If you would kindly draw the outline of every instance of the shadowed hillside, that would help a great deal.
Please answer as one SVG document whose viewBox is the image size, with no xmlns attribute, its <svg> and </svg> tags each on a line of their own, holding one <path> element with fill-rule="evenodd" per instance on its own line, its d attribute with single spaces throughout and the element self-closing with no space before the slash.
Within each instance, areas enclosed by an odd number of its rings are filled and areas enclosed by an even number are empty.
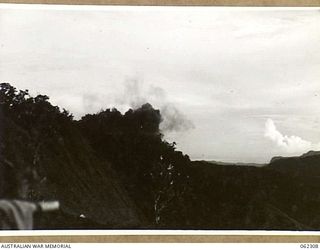
<svg viewBox="0 0 320 250">
<path fill-rule="evenodd" d="M 0 99 L 0 144 L 1 198 L 19 197 L 23 183 L 29 183 L 28 199 L 37 201 L 56 199 L 61 202 L 61 209 L 56 213 L 38 216 L 36 222 L 36 229 L 71 228 L 129 228 L 190 229 L 253 229 L 316 230 L 320 229 L 320 217 L 318 213 L 320 206 L 320 188 L 318 180 L 320 175 L 320 155 L 316 152 L 310 152 L 298 157 L 285 158 L 277 157 L 265 166 L 227 164 L 215 162 L 191 161 L 188 156 L 175 149 L 175 143 L 166 143 L 159 128 L 162 118 L 160 112 L 147 103 L 136 109 L 131 109 L 123 114 L 116 109 L 106 109 L 96 114 L 88 114 L 76 121 L 68 112 L 50 104 L 48 97 L 43 95 L 31 97 L 27 91 L 18 91 L 9 84 L 1 84 Z"/>
<path fill-rule="evenodd" d="M 65 224 L 66 217 L 78 219 L 81 214 L 108 227 L 123 227 L 138 226 L 141 221 L 131 200 L 118 182 L 116 175 L 107 162 L 102 163 L 97 158 L 86 140 L 75 125 L 71 115 L 67 111 L 60 112 L 59 108 L 51 105 L 46 96 L 30 97 L 26 91 L 15 92 L 14 88 L 7 84 L 1 84 L 1 103 L 2 111 L 1 122 L 2 126 L 1 141 L 2 156 L 1 161 L 1 171 L 5 174 L 9 172 L 11 176 L 17 176 L 15 181 L 4 177 L 3 182 L 2 196 L 6 197 L 10 192 L 12 196 L 18 196 L 19 187 L 15 188 L 15 182 L 22 182 L 28 180 L 32 186 L 28 195 L 30 200 L 58 199 L 62 204 L 61 214 L 54 215 L 62 220 L 46 221 L 54 226 L 60 227 L 59 223 Z M 70 225 L 70 227 L 76 227 L 79 225 Z"/>
<path fill-rule="evenodd" d="M 144 228 L 153 227 L 164 223 L 162 215 L 170 205 L 180 198 L 181 190 L 185 184 L 177 185 L 185 176 L 179 172 L 182 168 L 186 168 L 190 161 L 188 157 L 175 150 L 174 146 L 162 140 L 162 136 L 158 129 L 161 119 L 159 111 L 152 108 L 149 103 L 136 110 L 130 110 L 123 115 L 115 109 L 111 110 L 106 110 L 95 115 L 87 115 L 79 121 L 75 121 L 68 112 L 50 104 L 47 96 L 39 95 L 33 98 L 29 95 L 28 91 L 18 91 L 9 84 L 1 84 L 0 100 L 1 108 L 1 155 L 0 167 L 1 173 L 1 197 L 18 197 L 23 183 L 27 182 L 31 185 L 28 196 L 29 200 L 45 200 L 56 199 L 61 202 L 61 211 L 47 218 L 39 218 L 38 228 L 76 228 L 80 227 L 99 228 Z M 179 210 L 178 206 L 169 211 Z"/>
</svg>

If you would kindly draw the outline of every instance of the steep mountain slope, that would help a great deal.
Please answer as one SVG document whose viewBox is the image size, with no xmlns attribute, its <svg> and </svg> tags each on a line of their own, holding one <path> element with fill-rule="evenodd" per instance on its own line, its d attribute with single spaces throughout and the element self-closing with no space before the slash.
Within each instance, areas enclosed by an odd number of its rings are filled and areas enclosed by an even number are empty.
<svg viewBox="0 0 320 250">
<path fill-rule="evenodd" d="M 107 228 L 120 228 L 137 227 L 144 221 L 138 214 L 136 207 L 118 180 L 117 176 L 108 162 L 99 162 L 89 145 L 67 114 L 60 113 L 58 109 L 50 105 L 45 98 L 41 100 L 31 100 L 26 97 L 23 101 L 11 100 L 11 104 L 2 103 L 2 114 L 1 118 L 2 130 L 0 141 L 2 154 L 0 165 L 3 179 L 1 192 L 3 197 L 7 197 L 11 191 L 13 197 L 19 195 L 19 190 L 15 190 L 16 183 L 30 182 L 32 186 L 28 195 L 30 200 L 57 199 L 61 204 L 61 212 L 53 217 L 58 219 L 52 221 L 52 216 L 39 222 L 38 227 L 67 227 L 71 228 L 78 227 L 82 223 L 79 217 L 82 213 L 88 220 Z M 65 220 L 69 218 L 73 221 L 69 226 Z"/>
<path fill-rule="evenodd" d="M 0 90 L 1 128 L 0 134 L 1 156 L 0 162 L 1 180 L 0 197 L 15 198 L 20 197 L 21 189 L 27 189 L 25 184 L 30 184 L 28 198 L 30 200 L 58 199 L 62 205 L 60 213 L 42 216 L 36 224 L 38 228 L 72 228 L 76 227 L 99 228 L 153 228 L 168 224 L 177 226 L 184 223 L 181 207 L 183 207 L 186 174 L 190 159 L 175 149 L 174 145 L 163 140 L 159 128 L 161 117 L 159 110 L 155 110 L 150 104 L 145 104 L 135 110 L 128 110 L 124 115 L 115 109 L 102 111 L 97 114 L 85 116 L 77 122 L 68 112 L 50 104 L 47 96 L 39 95 L 32 98 L 27 91 L 18 91 L 9 84 L 3 83 Z"/>
</svg>

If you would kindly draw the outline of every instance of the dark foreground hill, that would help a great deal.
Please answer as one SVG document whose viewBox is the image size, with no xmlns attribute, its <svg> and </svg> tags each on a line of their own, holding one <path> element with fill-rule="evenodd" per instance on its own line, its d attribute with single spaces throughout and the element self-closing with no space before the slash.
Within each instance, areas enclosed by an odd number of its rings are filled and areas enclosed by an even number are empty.
<svg viewBox="0 0 320 250">
<path fill-rule="evenodd" d="M 189 158 L 174 148 L 174 144 L 170 144 L 162 140 L 162 135 L 159 130 L 161 119 L 159 111 L 152 108 L 149 103 L 136 110 L 129 110 L 124 115 L 115 109 L 108 109 L 97 114 L 84 116 L 81 120 L 75 121 L 68 112 L 50 104 L 47 96 L 39 95 L 32 98 L 27 91 L 18 91 L 9 84 L 3 83 L 0 90 L 0 151 L 1 155 L 0 160 L 1 181 L 0 194 L 2 198 L 26 198 L 30 200 L 45 200 L 58 199 L 62 205 L 59 213 L 44 216 L 40 216 L 36 224 L 38 228 L 147 228 L 162 225 L 166 219 L 174 224 L 177 219 L 182 221 L 179 204 L 185 185 L 186 174 L 182 172 L 190 162 Z M 22 197 L 23 189 L 28 188 L 27 197 Z M 162 215 L 169 210 L 172 217 Z"/>
<path fill-rule="evenodd" d="M 72 117 L 66 112 L 60 112 L 58 108 L 51 105 L 45 96 L 40 96 L 33 98 L 22 92 L 14 94 L 14 89 L 8 85 L 2 87 L 1 103 L 2 107 L 1 122 L 1 163 L 2 183 L 1 196 L 6 197 L 19 197 L 23 182 L 28 182 L 31 186 L 27 198 L 33 200 L 59 200 L 61 204 L 61 211 L 55 215 L 55 219 L 42 220 L 38 227 L 52 226 L 57 227 L 63 226 L 72 228 L 80 226 L 84 223 L 78 219 L 81 214 L 100 224 L 110 228 L 139 226 L 142 222 L 132 201 L 117 179 L 109 163 L 99 161 L 78 128 L 73 124 Z M 68 225 L 68 220 L 82 222 Z"/>
<path fill-rule="evenodd" d="M 285 158 L 277 157 L 265 166 L 253 166 L 212 163 L 201 161 L 191 162 L 188 156 L 175 149 L 175 144 L 166 142 L 162 136 L 159 126 L 162 120 L 160 112 L 147 103 L 134 110 L 130 109 L 124 115 L 115 109 L 107 109 L 95 114 L 87 114 L 79 120 L 75 120 L 68 112 L 50 104 L 47 96 L 31 97 L 27 91 L 18 91 L 9 84 L 1 84 L 0 95 L 0 192 L 1 198 L 22 198 L 23 191 L 28 183 L 27 200 L 47 200 L 56 199 L 61 202 L 60 212 L 37 216 L 36 229 L 77 228 L 102 228 L 109 229 L 113 228 L 136 229 L 140 228 L 175 229 L 263 229 L 286 230 L 320 230 L 320 188 L 318 179 L 320 175 L 320 155 L 316 152 L 310 152 L 299 157 Z"/>
</svg>

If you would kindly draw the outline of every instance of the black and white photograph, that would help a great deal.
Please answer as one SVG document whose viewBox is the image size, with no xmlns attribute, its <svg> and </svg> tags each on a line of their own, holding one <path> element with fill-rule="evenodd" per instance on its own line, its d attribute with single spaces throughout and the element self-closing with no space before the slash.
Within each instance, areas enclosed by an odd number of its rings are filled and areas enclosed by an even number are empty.
<svg viewBox="0 0 320 250">
<path fill-rule="evenodd" d="M 320 7 L 214 7 L 47 5 L 27 4 L 0 4 L 0 229 L 9 230 L 214 230 L 320 231 Z"/>
</svg>

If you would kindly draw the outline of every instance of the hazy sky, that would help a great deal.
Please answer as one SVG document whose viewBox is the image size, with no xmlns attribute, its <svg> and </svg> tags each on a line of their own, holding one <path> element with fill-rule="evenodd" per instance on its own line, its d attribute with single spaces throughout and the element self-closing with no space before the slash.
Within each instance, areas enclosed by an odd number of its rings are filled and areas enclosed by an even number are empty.
<svg viewBox="0 0 320 250">
<path fill-rule="evenodd" d="M 175 140 L 179 149 L 188 154 L 193 159 L 211 159 L 235 162 L 268 162 L 273 155 L 298 155 L 312 149 L 320 149 L 320 10 L 315 8 L 265 8 L 169 7 L 100 7 L 22 6 L 15 8 L 10 5 L 0 5 L 0 82 L 9 82 L 20 89 L 29 89 L 32 94 L 42 93 L 49 96 L 52 103 L 70 110 L 77 118 L 86 113 L 93 113 L 106 108 L 116 107 L 122 111 L 149 101 L 155 108 L 160 108 L 164 115 L 164 121 L 161 127 L 169 141 Z"/>
</svg>

